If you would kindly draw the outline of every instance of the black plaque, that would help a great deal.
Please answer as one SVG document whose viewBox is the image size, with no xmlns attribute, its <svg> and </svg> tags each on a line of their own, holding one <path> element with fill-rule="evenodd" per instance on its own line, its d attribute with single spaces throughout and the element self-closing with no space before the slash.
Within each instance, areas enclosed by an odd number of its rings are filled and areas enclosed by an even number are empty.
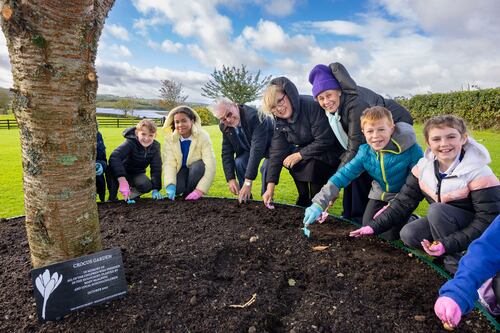
<svg viewBox="0 0 500 333">
<path fill-rule="evenodd" d="M 121 253 L 120 249 L 114 248 L 89 255 L 31 270 L 38 317 L 40 321 L 55 320 L 60 319 L 66 314 L 82 308 L 106 302 L 124 296 L 127 291 L 127 284 L 125 278 Z"/>
</svg>

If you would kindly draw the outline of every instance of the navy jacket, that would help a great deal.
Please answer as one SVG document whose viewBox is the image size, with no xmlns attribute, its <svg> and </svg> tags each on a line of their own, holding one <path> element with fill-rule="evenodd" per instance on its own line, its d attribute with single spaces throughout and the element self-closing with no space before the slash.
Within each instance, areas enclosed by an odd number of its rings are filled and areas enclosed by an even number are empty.
<svg viewBox="0 0 500 333">
<path fill-rule="evenodd" d="M 160 144 L 155 140 L 151 145 L 146 148 L 141 145 L 135 134 L 135 127 L 131 127 L 124 130 L 123 135 L 126 139 L 123 143 L 112 152 L 109 159 L 109 164 L 116 178 L 123 176 L 145 173 L 148 166 L 150 166 L 151 180 L 153 185 L 153 189 L 161 190 L 161 179 L 162 163 L 160 151 Z"/>
<path fill-rule="evenodd" d="M 244 105 L 239 105 L 240 118 L 241 126 L 250 145 L 250 154 L 245 175 L 246 179 L 254 180 L 257 175 L 260 162 L 262 158 L 268 157 L 269 148 L 271 143 L 274 127 L 272 118 L 267 117 L 261 120 L 257 112 L 254 108 Z M 222 147 L 222 162 L 225 175 L 227 181 L 235 178 L 235 163 L 234 158 L 245 152 L 238 138 L 234 127 L 225 126 L 222 122 L 219 127 L 223 134 Z"/>
<path fill-rule="evenodd" d="M 486 280 L 495 276 L 500 270 L 500 215 L 498 215 L 492 223 L 486 230 L 483 235 L 470 244 L 465 256 L 460 260 L 458 270 L 453 279 L 445 283 L 439 291 L 439 295 L 449 297 L 456 301 L 464 315 L 473 309 L 474 303 L 478 298 L 477 290 Z"/>
</svg>

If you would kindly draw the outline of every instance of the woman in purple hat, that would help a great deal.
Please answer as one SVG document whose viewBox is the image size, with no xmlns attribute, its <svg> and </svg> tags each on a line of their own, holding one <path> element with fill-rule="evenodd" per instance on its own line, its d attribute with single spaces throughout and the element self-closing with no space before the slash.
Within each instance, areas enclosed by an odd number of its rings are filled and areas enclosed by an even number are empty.
<svg viewBox="0 0 500 333">
<path fill-rule="evenodd" d="M 331 128 L 344 150 L 341 156 L 340 168 L 350 161 L 356 154 L 360 145 L 365 143 L 365 138 L 361 130 L 360 121 L 361 115 L 366 108 L 373 106 L 382 106 L 391 111 L 394 122 L 402 122 L 413 124 L 413 120 L 407 109 L 390 99 L 385 99 L 371 90 L 357 85 L 341 63 L 333 63 L 328 66 L 321 64 L 316 65 L 309 74 L 309 81 L 312 85 L 313 96 L 324 110 Z M 343 216 L 361 222 L 367 204 L 372 178 L 365 172 L 344 189 L 343 204 Z"/>
</svg>

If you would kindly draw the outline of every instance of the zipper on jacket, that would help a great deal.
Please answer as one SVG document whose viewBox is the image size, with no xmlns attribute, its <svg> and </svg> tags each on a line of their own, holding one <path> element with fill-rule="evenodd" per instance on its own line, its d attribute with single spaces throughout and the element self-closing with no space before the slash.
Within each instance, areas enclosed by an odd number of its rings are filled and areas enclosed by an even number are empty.
<svg viewBox="0 0 500 333">
<path fill-rule="evenodd" d="M 380 153 L 380 160 L 382 176 L 385 184 L 385 191 L 388 192 L 389 192 L 389 185 L 386 177 L 384 165 L 384 155 L 381 151 Z"/>
<path fill-rule="evenodd" d="M 434 173 L 437 180 L 436 192 L 435 193 L 437 196 L 437 202 L 441 202 L 441 196 L 440 196 L 442 180 L 439 170 L 439 162 L 436 160 L 434 160 Z"/>
</svg>

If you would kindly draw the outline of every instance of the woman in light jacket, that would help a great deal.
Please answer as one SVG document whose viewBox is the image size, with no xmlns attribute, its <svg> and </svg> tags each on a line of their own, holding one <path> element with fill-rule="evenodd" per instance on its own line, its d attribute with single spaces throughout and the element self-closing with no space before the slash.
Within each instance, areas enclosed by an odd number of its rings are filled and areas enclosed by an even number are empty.
<svg viewBox="0 0 500 333">
<path fill-rule="evenodd" d="M 163 126 L 165 136 L 162 150 L 164 183 L 166 187 L 166 192 L 169 199 L 174 200 L 176 195 L 186 195 L 186 200 L 197 200 L 207 193 L 215 177 L 216 164 L 215 157 L 211 141 L 207 132 L 202 129 L 200 117 L 194 110 L 187 106 L 179 106 L 171 110 Z"/>
</svg>

